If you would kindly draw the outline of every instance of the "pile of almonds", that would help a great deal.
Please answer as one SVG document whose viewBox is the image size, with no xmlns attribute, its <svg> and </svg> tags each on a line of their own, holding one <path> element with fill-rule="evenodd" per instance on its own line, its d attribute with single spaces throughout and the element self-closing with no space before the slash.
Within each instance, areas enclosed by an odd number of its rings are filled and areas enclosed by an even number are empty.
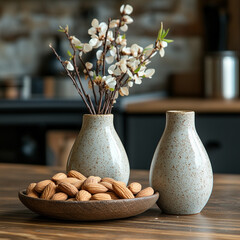
<svg viewBox="0 0 240 240">
<path fill-rule="evenodd" d="M 102 178 L 95 176 L 86 177 L 77 171 L 73 170 L 70 170 L 67 175 L 64 173 L 58 173 L 53 176 L 50 180 L 44 180 L 37 183 L 31 183 L 26 190 L 26 194 L 31 197 L 44 199 L 48 200 L 77 201 L 103 200 L 129 199 L 150 196 L 154 194 L 154 190 L 150 187 L 148 187 L 142 190 L 141 184 L 137 182 L 133 182 L 127 186 L 123 182 L 115 180 L 111 178 Z"/>
</svg>

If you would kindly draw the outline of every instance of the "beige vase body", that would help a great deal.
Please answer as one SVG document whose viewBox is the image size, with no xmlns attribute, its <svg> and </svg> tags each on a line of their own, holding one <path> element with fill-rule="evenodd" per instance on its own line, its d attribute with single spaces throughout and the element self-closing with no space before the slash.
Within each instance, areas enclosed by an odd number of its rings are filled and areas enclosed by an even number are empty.
<svg viewBox="0 0 240 240">
<path fill-rule="evenodd" d="M 164 132 L 155 152 L 152 162 L 150 172 L 150 184 L 155 190 L 159 192 L 160 197 L 157 203 L 160 209 L 164 212 L 170 214 L 176 214 L 183 215 L 199 213 L 205 206 L 211 194 L 213 185 L 213 177 L 211 163 L 204 147 L 195 129 L 195 113 L 192 111 L 168 111 L 166 114 L 166 126 Z"/>
<path fill-rule="evenodd" d="M 83 117 L 83 124 L 78 136 L 75 141 L 70 153 L 67 164 L 67 171 L 72 169 L 76 170 L 80 172 L 86 176 L 91 176 L 110 177 L 123 182 L 127 183 L 129 179 L 130 170 L 128 158 L 124 148 L 120 139 L 118 135 L 115 130 L 113 123 L 113 114 L 105 115 L 95 115 L 85 114 Z"/>
</svg>

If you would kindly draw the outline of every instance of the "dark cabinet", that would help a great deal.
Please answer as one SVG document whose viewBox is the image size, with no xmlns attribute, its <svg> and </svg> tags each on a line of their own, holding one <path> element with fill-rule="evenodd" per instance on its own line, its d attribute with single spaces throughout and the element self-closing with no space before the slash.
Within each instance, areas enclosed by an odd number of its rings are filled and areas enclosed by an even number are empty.
<svg viewBox="0 0 240 240">
<path fill-rule="evenodd" d="M 211 161 L 214 173 L 240 173 L 240 149 L 239 145 L 240 125 L 240 115 L 226 114 L 227 115 L 217 114 L 198 114 L 196 117 L 196 129 L 207 151 Z M 126 146 L 130 162 L 132 168 L 139 169 L 149 169 L 155 149 L 165 128 L 165 115 L 162 114 L 158 115 L 137 115 L 128 115 L 126 119 Z"/>
</svg>

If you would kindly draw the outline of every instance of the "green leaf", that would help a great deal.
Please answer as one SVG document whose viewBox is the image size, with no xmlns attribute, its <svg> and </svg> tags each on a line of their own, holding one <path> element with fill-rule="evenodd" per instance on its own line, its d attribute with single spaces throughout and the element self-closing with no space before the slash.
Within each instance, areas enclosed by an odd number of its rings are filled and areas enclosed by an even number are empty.
<svg viewBox="0 0 240 240">
<path fill-rule="evenodd" d="M 68 50 L 67 52 L 70 57 L 72 58 L 73 57 L 72 53 Z"/>
<path fill-rule="evenodd" d="M 126 34 L 123 34 L 122 37 L 122 39 L 126 39 Z"/>
<path fill-rule="evenodd" d="M 143 53 L 147 51 L 148 50 L 154 49 L 152 48 L 145 48 L 143 51 Z"/>
<path fill-rule="evenodd" d="M 63 29 L 58 29 L 59 32 L 65 32 L 65 30 Z"/>
<path fill-rule="evenodd" d="M 81 46 L 75 46 L 75 48 L 80 49 L 84 48 Z"/>
<path fill-rule="evenodd" d="M 69 31 L 69 26 L 67 24 L 65 28 L 66 33 L 70 32 Z"/>
<path fill-rule="evenodd" d="M 167 35 L 170 29 L 168 28 L 166 32 L 165 31 L 164 29 L 164 34 L 162 34 L 162 39 L 164 39 Z"/>
<path fill-rule="evenodd" d="M 93 74 L 93 78 L 95 81 L 96 77 L 96 72 L 94 70 Z"/>
<path fill-rule="evenodd" d="M 113 92 L 114 90 L 114 88 L 110 88 L 109 90 Z"/>
<path fill-rule="evenodd" d="M 163 27 L 163 23 L 161 21 L 161 25 L 158 35 L 157 40 L 160 40 L 162 35 Z"/>
<path fill-rule="evenodd" d="M 134 73 L 138 73 L 141 67 L 141 65 L 136 69 L 135 68 Z"/>
<path fill-rule="evenodd" d="M 175 40 L 166 39 L 161 40 L 164 41 L 168 43 L 170 43 L 174 41 Z"/>
</svg>

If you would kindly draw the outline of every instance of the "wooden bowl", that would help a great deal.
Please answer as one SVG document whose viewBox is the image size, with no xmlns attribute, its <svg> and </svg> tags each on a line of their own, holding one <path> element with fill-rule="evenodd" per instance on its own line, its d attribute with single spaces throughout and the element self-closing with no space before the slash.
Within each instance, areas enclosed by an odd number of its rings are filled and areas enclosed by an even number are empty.
<svg viewBox="0 0 240 240">
<path fill-rule="evenodd" d="M 125 218 L 137 215 L 142 213 L 147 210 L 155 204 L 159 196 L 159 193 L 155 193 L 154 195 L 146 197 L 131 199 L 108 200 L 106 201 L 82 201 L 84 202 L 76 201 L 57 201 L 40 199 L 36 198 L 28 197 L 25 192 L 27 190 L 21 190 L 18 194 L 20 201 L 28 208 L 34 212 L 48 217 L 67 220 L 91 221 L 102 220 L 116 219 Z"/>
</svg>

